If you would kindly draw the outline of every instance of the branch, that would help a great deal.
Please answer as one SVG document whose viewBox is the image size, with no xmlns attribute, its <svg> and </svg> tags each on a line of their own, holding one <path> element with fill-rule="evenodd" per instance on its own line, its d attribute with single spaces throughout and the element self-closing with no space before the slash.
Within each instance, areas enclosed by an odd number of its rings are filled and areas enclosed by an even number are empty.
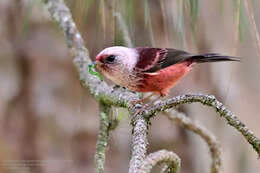
<svg viewBox="0 0 260 173">
<path fill-rule="evenodd" d="M 153 107 L 144 111 L 143 114 L 145 116 L 153 115 L 160 111 L 164 111 L 173 107 L 180 106 L 178 105 L 189 103 L 199 102 L 205 105 L 209 106 L 213 108 L 218 112 L 220 116 L 225 118 L 228 124 L 232 126 L 242 134 L 247 141 L 251 144 L 254 149 L 258 154 L 259 158 L 260 156 L 260 140 L 254 135 L 252 131 L 248 129 L 248 127 L 244 124 L 229 110 L 220 102 L 212 95 L 194 94 L 188 94 L 179 96 L 163 101 L 161 101 L 153 106 Z"/>
<path fill-rule="evenodd" d="M 146 155 L 148 142 L 147 140 L 148 126 L 148 122 L 142 115 L 138 114 L 137 116 L 132 119 L 133 132 L 132 139 L 132 147 L 131 145 L 132 150 L 132 154 L 130 162 L 129 173 L 139 173 L 139 169 L 144 160 L 144 159 Z"/>
<path fill-rule="evenodd" d="M 108 143 L 109 131 L 110 130 L 109 127 L 110 122 L 109 121 L 109 115 L 111 107 L 106 105 L 102 103 L 100 103 L 100 124 L 98 138 L 96 146 L 96 151 L 94 159 L 94 163 L 95 171 L 97 173 L 102 173 L 104 172 L 105 160 L 105 154 L 107 147 Z"/>
<path fill-rule="evenodd" d="M 79 73 L 80 80 L 83 86 L 89 89 L 90 93 L 94 96 L 96 100 L 104 104 L 130 108 L 132 106 L 131 102 L 139 99 L 138 95 L 121 88 L 116 88 L 112 86 L 108 86 L 105 82 L 100 81 L 97 77 L 88 73 L 88 65 L 91 61 L 88 50 L 85 48 L 83 39 L 77 29 L 69 10 L 62 0 L 42 0 L 45 2 L 52 17 L 58 24 L 64 33 L 68 46 L 74 57 L 74 63 Z M 186 103 L 198 102 L 215 108 L 217 112 L 227 120 L 230 125 L 234 127 L 243 134 L 243 135 L 260 156 L 260 141 L 243 123 L 239 121 L 237 117 L 224 107 L 223 104 L 216 100 L 214 96 L 200 95 L 184 95 L 169 99 L 166 101 L 162 101 L 151 108 L 144 111 L 143 114 L 149 117 L 151 115 L 164 110 Z M 148 123 L 140 113 L 134 121 L 132 141 L 133 141 L 132 146 L 133 146 L 132 155 L 129 172 L 137 172 L 137 170 L 140 166 L 145 156 L 147 148 L 147 137 Z"/>
<path fill-rule="evenodd" d="M 220 173 L 222 168 L 221 150 L 219 142 L 217 140 L 213 134 L 200 124 L 199 123 L 194 121 L 185 115 L 185 114 L 172 110 L 169 112 L 165 112 L 165 114 L 164 115 L 168 117 L 169 120 L 177 122 L 180 125 L 186 129 L 187 129 L 197 134 L 203 139 L 204 139 L 207 144 L 209 147 L 212 159 L 211 169 L 211 173 Z"/>
<path fill-rule="evenodd" d="M 150 173 L 153 167 L 159 164 L 165 163 L 166 165 L 167 163 L 167 167 L 164 168 L 164 172 L 171 173 L 177 173 L 179 170 L 181 165 L 181 161 L 180 159 L 175 153 L 164 150 L 159 150 L 161 151 L 158 151 L 148 155 L 143 162 L 139 172 L 137 173 Z"/>
<path fill-rule="evenodd" d="M 94 96 L 96 100 L 103 103 L 107 105 L 111 105 L 123 107 L 131 107 L 131 102 L 140 99 L 137 95 L 122 88 L 118 88 L 108 86 L 105 82 L 101 82 L 97 77 L 89 74 L 88 71 L 88 65 L 91 61 L 88 50 L 84 47 L 84 42 L 72 18 L 70 11 L 66 5 L 64 4 L 63 0 L 44 0 L 52 17 L 58 24 L 62 30 L 65 36 L 68 46 L 74 57 L 74 63 L 79 73 L 79 77 L 81 82 L 83 86 L 89 89 L 90 93 Z M 133 149 L 131 163 L 129 172 L 135 172 L 135 168 L 139 167 L 140 163 L 141 163 L 145 156 L 147 145 L 147 124 L 142 116 L 136 120 L 136 125 L 133 130 L 134 131 L 133 140 Z M 143 145 L 137 145 L 139 140 Z M 103 168 L 100 169 L 103 170 Z"/>
<path fill-rule="evenodd" d="M 79 73 L 79 77 L 81 82 L 83 86 L 89 89 L 90 93 L 94 96 L 97 101 L 101 101 L 107 104 L 123 107 L 127 107 L 131 105 L 131 101 L 138 100 L 139 98 L 137 95 L 132 93 L 127 90 L 120 88 L 116 88 L 109 86 L 104 82 L 100 81 L 96 76 L 89 74 L 88 69 L 88 65 L 91 61 L 88 51 L 84 45 L 84 42 L 72 18 L 70 11 L 66 5 L 64 4 L 63 0 L 44 0 L 52 17 L 58 24 L 62 30 L 65 36 L 67 44 L 74 57 L 74 63 Z"/>
<path fill-rule="evenodd" d="M 139 168 L 143 161 L 146 155 L 148 142 L 147 138 L 148 130 L 148 121 L 150 120 L 146 120 L 142 115 L 134 115 L 135 111 L 139 111 L 134 107 L 134 108 L 131 113 L 131 111 L 130 111 L 132 118 L 131 117 L 133 131 L 132 138 L 132 144 L 131 149 L 132 147 L 132 153 L 129 165 L 129 173 L 137 173 L 139 172 Z M 133 47 L 133 44 L 129 35 L 129 32 L 125 23 L 122 18 L 122 14 L 118 12 L 114 12 L 115 10 L 112 11 L 117 20 L 119 28 L 120 28 L 123 33 L 125 42 L 128 47 Z"/>
<path fill-rule="evenodd" d="M 140 166 L 143 162 L 146 156 L 148 142 L 147 138 L 148 130 L 148 123 L 149 119 L 145 119 L 141 114 L 133 115 L 137 112 L 134 111 L 138 111 L 138 106 L 127 106 L 130 111 L 133 131 L 132 138 L 132 147 L 131 145 L 132 152 L 130 161 L 129 166 L 129 173 L 138 173 L 139 171 Z M 115 11 L 111 5 L 107 4 L 108 8 L 114 13 L 113 14 L 117 20 L 118 25 L 120 29 L 124 36 L 124 40 L 127 46 L 129 47 L 133 47 L 133 44 L 130 37 L 129 32 L 125 23 L 122 18 L 122 14 L 118 12 L 114 12 Z M 132 107 L 133 109 L 130 108 Z"/>
</svg>

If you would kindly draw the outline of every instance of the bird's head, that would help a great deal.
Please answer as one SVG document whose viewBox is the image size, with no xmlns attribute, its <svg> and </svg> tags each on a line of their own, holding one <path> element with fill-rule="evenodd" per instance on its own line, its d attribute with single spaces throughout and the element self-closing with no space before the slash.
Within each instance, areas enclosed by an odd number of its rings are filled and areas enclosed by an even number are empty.
<svg viewBox="0 0 260 173">
<path fill-rule="evenodd" d="M 138 54 L 136 50 L 132 48 L 129 48 L 120 46 L 116 46 L 114 47 L 110 47 L 103 50 L 96 56 L 96 66 L 99 71 L 104 75 L 116 83 L 119 84 L 118 80 L 124 80 L 122 79 L 127 76 L 124 75 L 130 74 L 133 70 L 137 62 L 138 56 Z"/>
</svg>

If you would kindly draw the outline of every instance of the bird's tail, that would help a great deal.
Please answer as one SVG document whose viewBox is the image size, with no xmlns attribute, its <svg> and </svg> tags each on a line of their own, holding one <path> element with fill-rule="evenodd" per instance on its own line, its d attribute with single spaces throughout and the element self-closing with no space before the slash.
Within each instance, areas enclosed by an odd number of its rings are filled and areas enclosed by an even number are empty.
<svg viewBox="0 0 260 173">
<path fill-rule="evenodd" d="M 200 63 L 211 62 L 227 61 L 239 61 L 241 60 L 236 57 L 228 56 L 226 56 L 222 55 L 213 53 L 209 53 L 205 54 L 201 54 L 192 56 L 188 59 L 192 60 L 192 62 Z"/>
</svg>

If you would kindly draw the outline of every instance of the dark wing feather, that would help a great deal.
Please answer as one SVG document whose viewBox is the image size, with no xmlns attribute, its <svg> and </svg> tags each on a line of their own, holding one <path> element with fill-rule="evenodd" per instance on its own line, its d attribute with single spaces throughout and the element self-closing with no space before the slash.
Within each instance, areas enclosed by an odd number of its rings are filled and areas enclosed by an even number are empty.
<svg viewBox="0 0 260 173">
<path fill-rule="evenodd" d="M 136 65 L 136 68 L 144 72 L 155 72 L 162 69 L 167 67 L 184 61 L 190 58 L 191 56 L 191 54 L 181 50 L 171 49 L 165 48 L 167 49 L 155 48 L 137 48 L 137 50 L 140 56 L 139 55 L 139 60 Z"/>
</svg>

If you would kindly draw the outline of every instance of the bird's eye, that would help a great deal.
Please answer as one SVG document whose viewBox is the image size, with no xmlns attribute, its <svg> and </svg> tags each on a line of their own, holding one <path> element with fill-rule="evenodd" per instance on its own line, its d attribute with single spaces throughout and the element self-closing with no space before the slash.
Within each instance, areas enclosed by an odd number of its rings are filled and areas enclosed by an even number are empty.
<svg viewBox="0 0 260 173">
<path fill-rule="evenodd" d="M 113 64 L 116 58 L 116 56 L 115 55 L 112 55 L 108 56 L 105 60 L 105 62 L 111 64 L 112 62 Z"/>
</svg>

